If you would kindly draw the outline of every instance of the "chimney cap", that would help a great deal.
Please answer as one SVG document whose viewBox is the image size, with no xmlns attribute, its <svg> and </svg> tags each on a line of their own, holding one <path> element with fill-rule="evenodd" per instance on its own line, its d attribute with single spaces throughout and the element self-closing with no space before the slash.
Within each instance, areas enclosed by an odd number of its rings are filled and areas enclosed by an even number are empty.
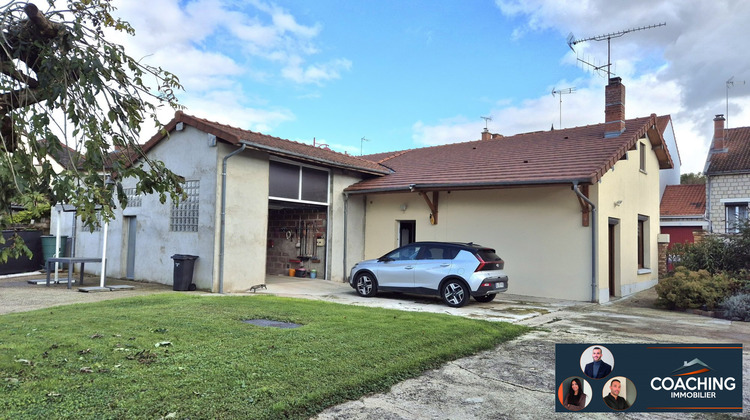
<svg viewBox="0 0 750 420">
<path fill-rule="evenodd" d="M 724 119 L 724 114 L 716 114 L 714 121 L 719 120 L 724 120 L 725 118 Z"/>
<path fill-rule="evenodd" d="M 622 78 L 620 77 L 611 77 L 613 78 L 609 78 L 609 84 L 619 84 L 622 82 Z"/>
</svg>

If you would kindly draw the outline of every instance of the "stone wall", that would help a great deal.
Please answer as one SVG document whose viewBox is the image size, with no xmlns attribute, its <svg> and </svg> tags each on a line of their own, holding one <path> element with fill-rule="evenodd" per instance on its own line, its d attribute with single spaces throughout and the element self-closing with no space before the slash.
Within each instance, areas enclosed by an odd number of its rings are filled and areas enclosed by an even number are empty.
<svg viewBox="0 0 750 420">
<path fill-rule="evenodd" d="M 741 174 L 737 175 L 716 175 L 708 177 L 708 216 L 711 223 L 711 232 L 716 233 L 726 233 L 726 215 L 725 206 L 727 202 L 722 202 L 722 200 L 729 200 L 736 199 L 740 202 L 750 199 L 750 174 Z"/>
</svg>

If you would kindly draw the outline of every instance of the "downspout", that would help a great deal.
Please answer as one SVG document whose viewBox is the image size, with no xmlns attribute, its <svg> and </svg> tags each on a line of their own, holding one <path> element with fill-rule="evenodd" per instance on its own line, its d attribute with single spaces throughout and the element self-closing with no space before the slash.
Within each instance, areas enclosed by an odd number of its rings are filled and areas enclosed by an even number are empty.
<svg viewBox="0 0 750 420">
<path fill-rule="evenodd" d="M 227 164 L 227 160 L 233 156 L 242 152 L 245 150 L 247 145 L 241 141 L 241 148 L 234 151 L 228 154 L 223 158 L 222 167 L 221 205 L 220 232 L 220 237 L 219 268 L 219 293 L 223 295 L 224 254 L 225 230 L 226 197 L 226 186 Z"/>
<path fill-rule="evenodd" d="M 711 216 L 711 184 L 710 179 L 707 175 L 706 180 L 707 189 L 706 196 L 706 210 L 704 216 L 708 222 L 708 232 L 713 234 L 713 226 Z"/>
<path fill-rule="evenodd" d="M 577 180 L 573 184 L 573 190 L 577 196 L 591 206 L 592 212 L 592 224 L 591 235 L 592 247 L 591 264 L 592 266 L 591 271 L 592 275 L 591 282 L 591 302 L 597 302 L 596 295 L 597 280 L 596 276 L 597 254 L 596 238 L 597 226 L 597 216 L 596 207 L 593 202 L 580 192 Z"/>
<path fill-rule="evenodd" d="M 349 194 L 345 192 L 344 195 L 344 213 L 343 236 L 343 277 L 345 281 L 348 281 L 347 271 L 347 248 L 348 240 L 347 236 L 348 232 L 347 225 L 348 227 L 348 204 Z"/>
</svg>

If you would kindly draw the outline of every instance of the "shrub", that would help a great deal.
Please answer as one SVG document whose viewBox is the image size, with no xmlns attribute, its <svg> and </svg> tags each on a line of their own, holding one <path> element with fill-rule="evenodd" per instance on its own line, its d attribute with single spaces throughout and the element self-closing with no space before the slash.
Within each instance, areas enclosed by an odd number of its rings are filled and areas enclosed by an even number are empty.
<svg viewBox="0 0 750 420">
<path fill-rule="evenodd" d="M 715 310 L 719 304 L 734 293 L 739 287 L 739 282 L 725 274 L 712 274 L 705 270 L 691 271 L 684 267 L 678 267 L 672 276 L 659 281 L 656 287 L 658 298 L 657 303 L 672 309 L 704 308 L 708 310 Z"/>
<path fill-rule="evenodd" d="M 724 317 L 728 319 L 750 322 L 750 294 L 746 293 L 730 296 L 722 302 L 720 306 L 724 313 Z"/>
<path fill-rule="evenodd" d="M 737 273 L 741 271 L 750 269 L 750 221 L 745 220 L 737 224 L 738 233 L 728 234 L 714 234 L 704 237 L 701 241 L 690 244 L 677 244 L 671 248 L 669 257 L 675 266 L 682 266 L 693 271 L 706 270 L 713 274 L 721 272 Z"/>
</svg>

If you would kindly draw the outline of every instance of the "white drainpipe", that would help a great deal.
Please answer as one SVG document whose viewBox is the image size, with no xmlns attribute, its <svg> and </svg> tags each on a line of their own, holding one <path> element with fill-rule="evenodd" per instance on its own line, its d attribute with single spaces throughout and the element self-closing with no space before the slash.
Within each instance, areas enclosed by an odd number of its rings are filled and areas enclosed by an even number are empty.
<svg viewBox="0 0 750 420">
<path fill-rule="evenodd" d="M 592 276 L 591 281 L 591 302 L 597 302 L 596 294 L 597 286 L 596 268 L 597 262 L 597 242 L 596 238 L 597 226 L 597 214 L 596 207 L 593 202 L 588 199 L 584 194 L 582 194 L 578 188 L 578 182 L 575 181 L 572 188 L 576 195 L 590 205 L 592 210 L 592 224 L 591 235 L 592 239 L 591 272 Z"/>
</svg>

